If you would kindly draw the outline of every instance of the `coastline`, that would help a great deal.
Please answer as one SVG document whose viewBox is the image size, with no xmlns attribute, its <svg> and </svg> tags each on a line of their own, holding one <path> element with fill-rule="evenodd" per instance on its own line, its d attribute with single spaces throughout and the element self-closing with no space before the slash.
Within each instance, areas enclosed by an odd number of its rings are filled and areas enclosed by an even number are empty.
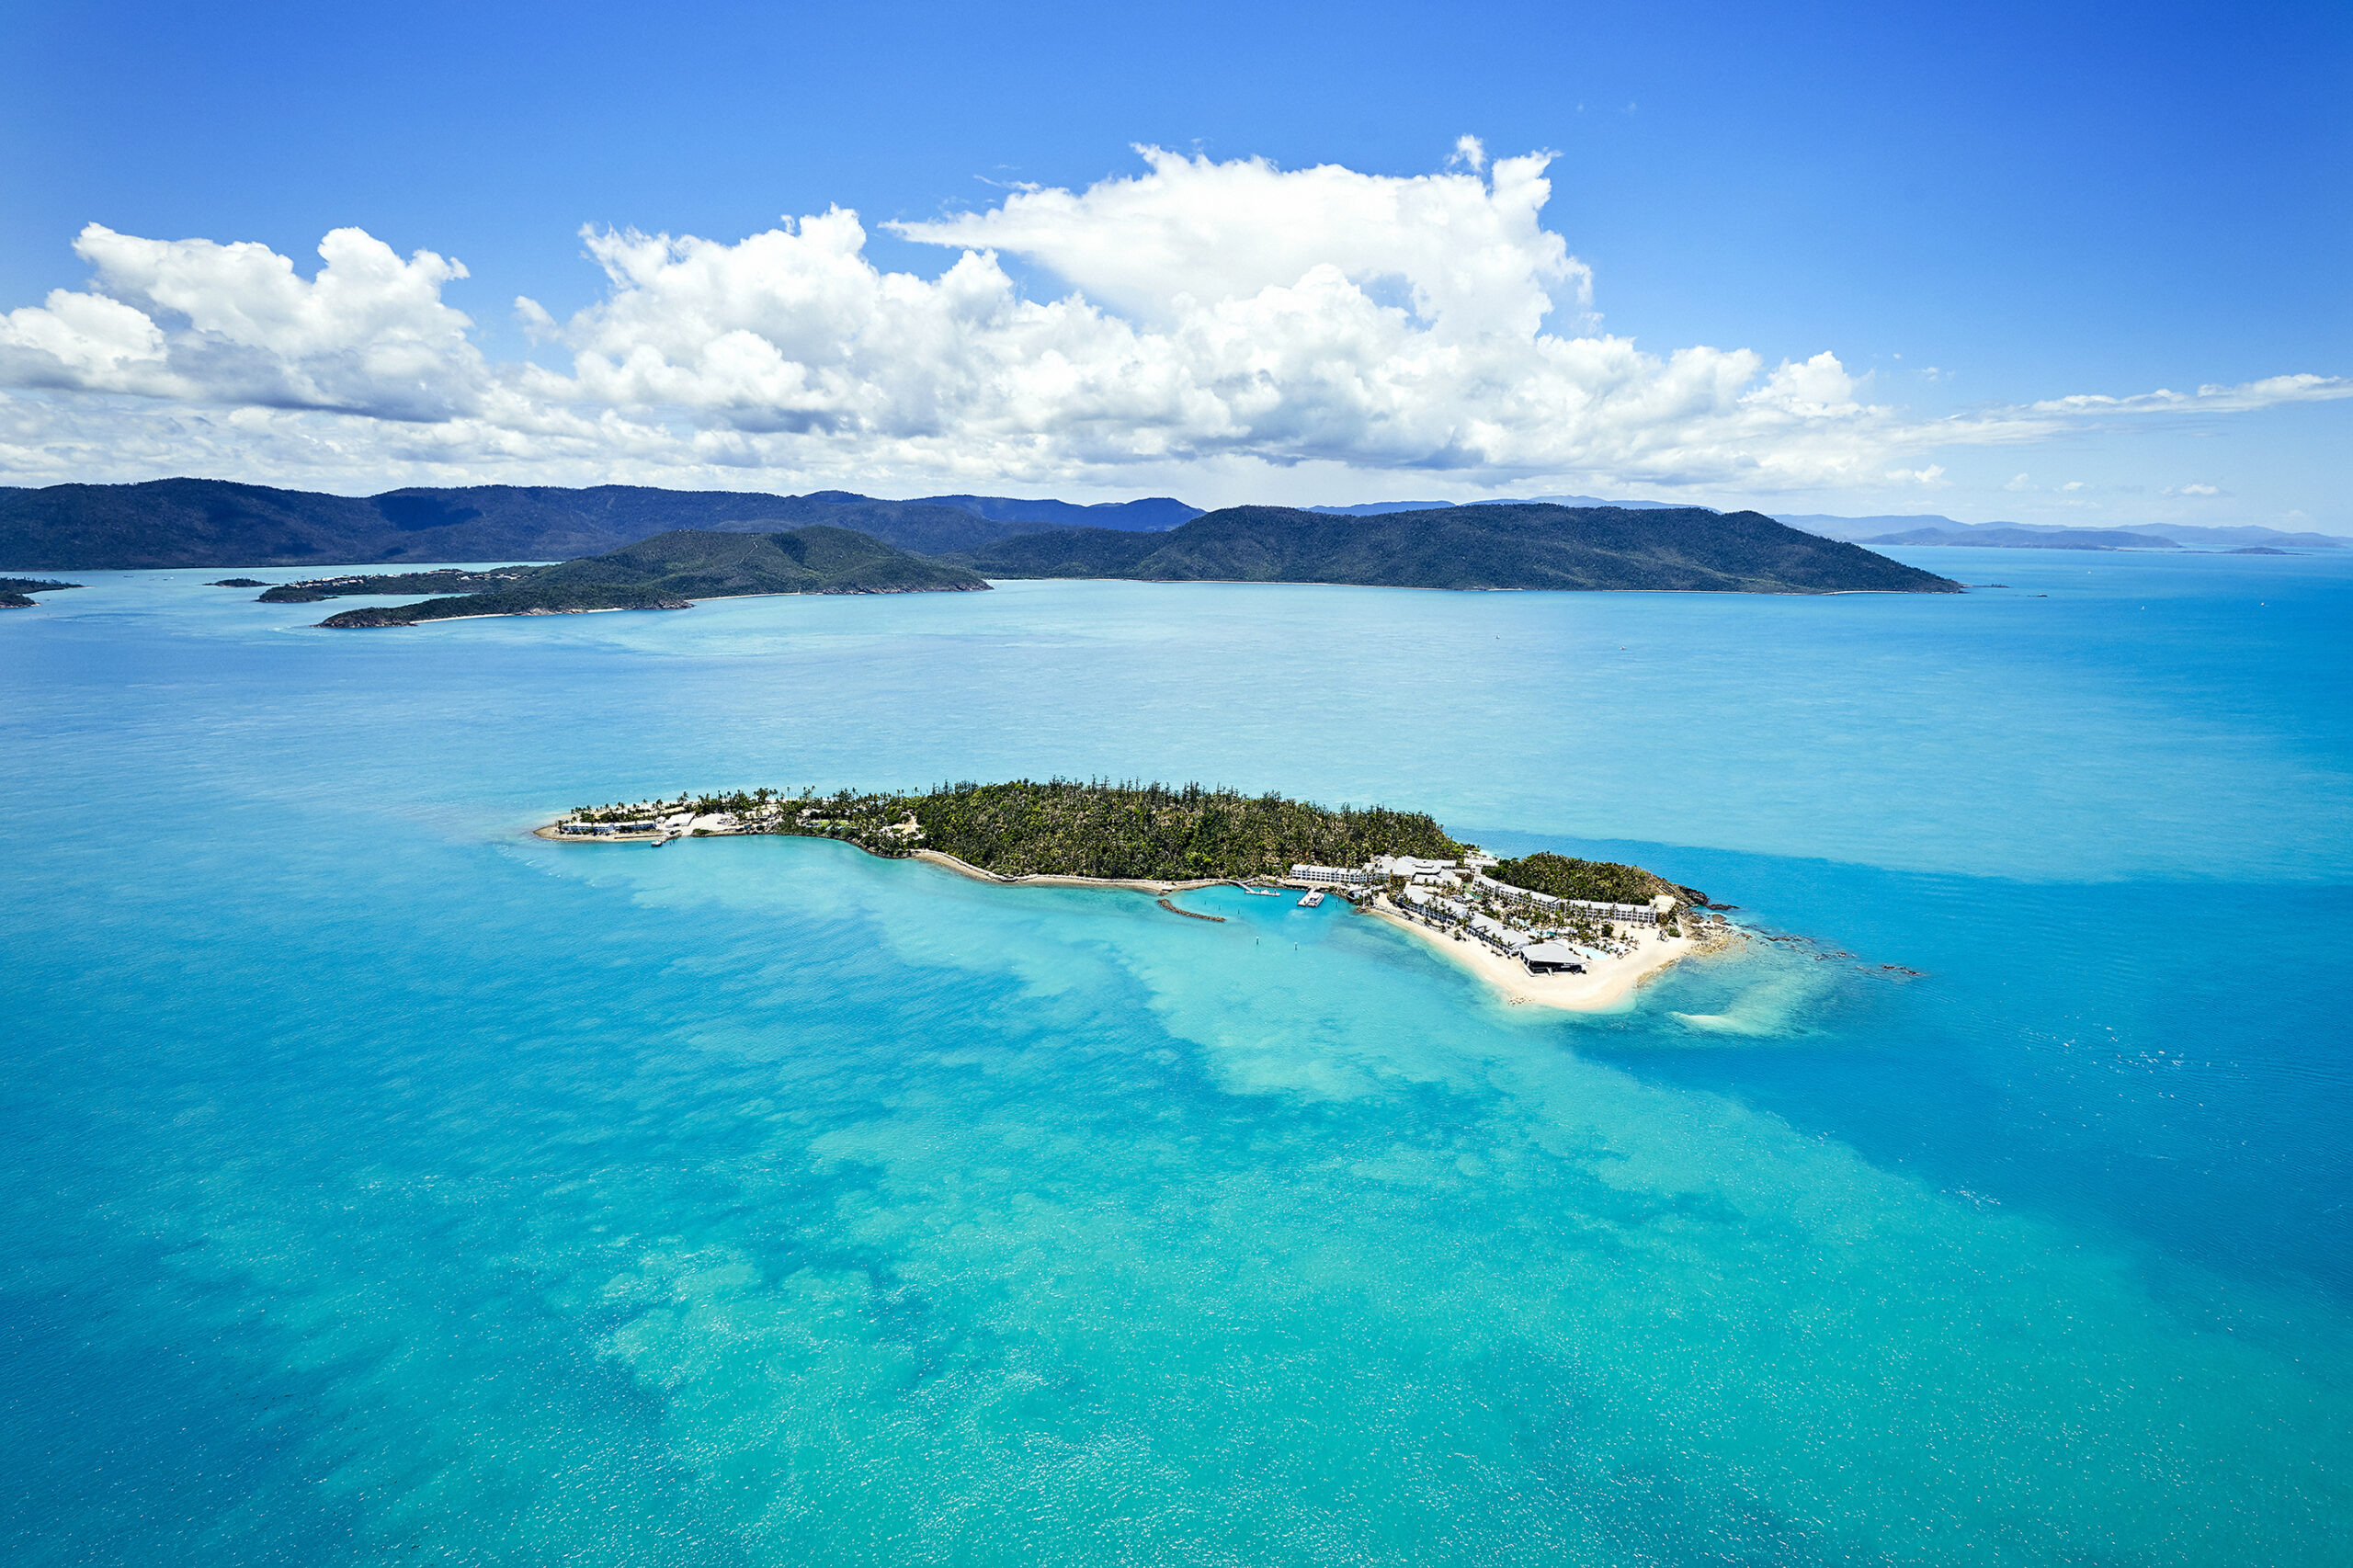
<svg viewBox="0 0 2353 1568">
<path fill-rule="evenodd" d="M 1363 907 L 1366 913 L 1424 941 L 1438 952 L 1480 977 L 1503 994 L 1506 1006 L 1535 1006 L 1578 1012 L 1606 1011 L 1624 1006 L 1640 985 L 1682 959 L 1702 950 L 1702 944 L 1692 938 L 1642 936 L 1632 954 L 1588 961 L 1587 973 L 1537 975 L 1477 939 L 1440 931 L 1403 915 L 1378 900 Z"/>
<path fill-rule="evenodd" d="M 1506 1006 L 1529 1006 L 1586 1013 L 1623 1009 L 1642 985 L 1684 959 L 1718 951 L 1733 943 L 1722 936 L 1665 937 L 1651 927 L 1633 926 L 1626 932 L 1635 949 L 1628 954 L 1587 957 L 1585 973 L 1533 974 L 1518 960 L 1498 952 L 1479 939 L 1430 926 L 1400 912 L 1382 896 L 1356 906 L 1358 910 L 1415 937 L 1494 988 Z M 1042 873 L 1011 876 L 992 872 L 938 849 L 913 849 L 903 858 L 923 861 L 961 878 L 1002 887 L 1024 886 L 1135 891 L 1155 898 L 1163 909 L 1190 918 L 1222 923 L 1225 917 L 1186 910 L 1170 902 L 1173 894 L 1213 886 L 1250 886 L 1234 877 L 1176 881 Z M 700 827 L 699 819 L 649 835 L 587 837 L 562 835 L 553 823 L 530 830 L 533 835 L 552 843 L 660 845 L 685 836 L 779 836 L 727 827 Z M 870 855 L 875 852 L 853 842 L 850 846 Z"/>
<path fill-rule="evenodd" d="M 1247 886 L 1236 878 L 1211 878 L 1181 881 L 1100 878 L 1073 874 L 1034 873 L 1016 877 L 992 872 L 938 850 L 917 847 L 904 858 L 927 862 L 961 877 L 999 886 L 1020 886 L 1121 889 L 1147 893 L 1165 900 L 1169 894 L 1221 885 Z M 874 852 L 850 841 L 824 835 L 778 835 L 697 825 L 704 818 L 682 827 L 651 834 L 589 835 L 563 835 L 553 823 L 529 830 L 532 835 L 548 842 L 573 845 L 641 844 L 657 846 L 678 838 L 696 836 L 804 836 L 842 843 L 870 855 Z"/>
</svg>

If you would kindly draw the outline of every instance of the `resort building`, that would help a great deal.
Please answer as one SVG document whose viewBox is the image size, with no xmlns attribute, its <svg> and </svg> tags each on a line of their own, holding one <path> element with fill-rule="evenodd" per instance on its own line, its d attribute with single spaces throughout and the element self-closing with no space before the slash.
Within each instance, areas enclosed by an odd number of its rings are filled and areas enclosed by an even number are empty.
<svg viewBox="0 0 2353 1568">
<path fill-rule="evenodd" d="M 1339 886 L 1370 886 L 1383 880 L 1379 874 L 1371 870 L 1296 863 L 1291 866 L 1288 880 L 1296 882 Z"/>
<path fill-rule="evenodd" d="M 1582 951 L 1564 941 L 1548 940 L 1530 944 L 1520 950 L 1519 956 L 1530 974 L 1570 972 L 1584 972 Z"/>
<path fill-rule="evenodd" d="M 1368 871 L 1375 874 L 1377 880 L 1396 877 L 1419 885 L 1460 885 L 1461 878 L 1459 874 L 1460 862 L 1423 858 L 1410 856 L 1381 856 L 1366 863 Z"/>
</svg>

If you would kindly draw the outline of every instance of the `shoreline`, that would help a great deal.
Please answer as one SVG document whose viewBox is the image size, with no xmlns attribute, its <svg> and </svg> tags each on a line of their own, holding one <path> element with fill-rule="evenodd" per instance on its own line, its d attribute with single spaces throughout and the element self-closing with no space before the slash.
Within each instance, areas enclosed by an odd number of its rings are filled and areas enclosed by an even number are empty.
<svg viewBox="0 0 2353 1568">
<path fill-rule="evenodd" d="M 547 842 L 572 845 L 643 845 L 658 846 L 680 838 L 733 836 L 804 838 L 841 844 L 879 859 L 904 858 L 924 861 L 964 878 L 1003 887 L 1109 888 L 1143 892 L 1165 902 L 1168 895 L 1213 886 L 1249 886 L 1237 878 L 1211 878 L 1178 881 L 1103 878 L 1064 873 L 1033 873 L 1012 877 L 981 869 L 945 852 L 919 847 L 902 857 L 880 856 L 850 840 L 820 834 L 747 833 L 737 829 L 700 828 L 690 823 L 686 827 L 650 834 L 588 835 L 562 834 L 553 823 L 529 830 L 531 835 Z M 1224 917 L 1201 915 L 1171 906 L 1173 912 L 1191 917 L 1222 921 Z"/>
<path fill-rule="evenodd" d="M 1664 937 L 1648 927 L 1633 927 L 1634 952 L 1587 959 L 1586 973 L 1533 974 L 1515 959 L 1496 951 L 1477 938 L 1435 928 L 1399 912 L 1381 895 L 1354 908 L 1420 940 L 1494 989 L 1505 1006 L 1530 1006 L 1572 1012 L 1593 1013 L 1624 1008 L 1640 987 L 1684 959 L 1715 951 L 1726 944 L 1699 937 Z M 1180 881 L 1040 873 L 1009 876 L 987 870 L 938 849 L 918 848 L 903 857 L 879 856 L 860 844 L 825 835 L 749 833 L 732 828 L 699 828 L 692 824 L 647 835 L 588 836 L 562 835 L 554 823 L 529 830 L 534 836 L 551 843 L 662 845 L 681 837 L 808 837 L 844 844 L 874 858 L 904 858 L 926 862 L 955 876 L 996 886 L 1122 890 L 1148 894 L 1171 914 L 1222 924 L 1226 917 L 1186 910 L 1170 902 L 1172 894 L 1215 886 L 1251 887 L 1238 878 L 1209 878 Z"/>
<path fill-rule="evenodd" d="M 1631 955 L 1588 960 L 1587 973 L 1536 975 L 1476 938 L 1438 930 L 1400 914 L 1379 899 L 1360 908 L 1388 925 L 1411 934 L 1502 993 L 1506 1006 L 1534 1006 L 1577 1012 L 1598 1012 L 1622 1006 L 1641 985 L 1682 960 L 1703 949 L 1694 938 L 1643 936 Z"/>
</svg>

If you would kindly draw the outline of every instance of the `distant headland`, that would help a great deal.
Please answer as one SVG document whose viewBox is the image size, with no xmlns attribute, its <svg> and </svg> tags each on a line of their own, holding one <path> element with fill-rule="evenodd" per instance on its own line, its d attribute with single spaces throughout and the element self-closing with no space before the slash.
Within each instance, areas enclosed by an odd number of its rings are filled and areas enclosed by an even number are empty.
<svg viewBox="0 0 2353 1568">
<path fill-rule="evenodd" d="M 1584 1011 L 1620 1004 L 1639 983 L 1684 957 L 1726 946 L 1736 938 L 1700 893 L 1635 866 L 1540 853 L 1504 859 L 1452 839 L 1429 815 L 1379 807 L 1333 809 L 1279 797 L 1199 787 L 1057 780 L 944 784 L 919 793 L 784 793 L 770 789 L 577 808 L 535 832 L 561 843 L 664 845 L 683 838 L 774 835 L 835 838 L 881 858 L 923 859 L 961 875 L 998 884 L 1124 888 L 1147 892 L 1178 915 L 1175 893 L 1228 884 L 1263 897 L 1292 890 L 1307 908 L 1335 897 L 1415 936 L 1480 975 L 1511 1001 Z"/>
</svg>

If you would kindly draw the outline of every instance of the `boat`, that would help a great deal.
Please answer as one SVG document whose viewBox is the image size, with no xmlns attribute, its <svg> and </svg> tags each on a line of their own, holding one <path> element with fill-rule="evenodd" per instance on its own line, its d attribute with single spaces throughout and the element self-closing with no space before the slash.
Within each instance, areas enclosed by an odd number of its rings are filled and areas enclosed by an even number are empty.
<svg viewBox="0 0 2353 1568">
<path fill-rule="evenodd" d="M 1244 891 L 1253 896 L 1279 897 L 1282 890 L 1276 888 L 1245 887 Z"/>
<path fill-rule="evenodd" d="M 1298 901 L 1297 907 L 1305 908 L 1313 908 L 1320 905 L 1325 895 L 1322 890 L 1314 890 L 1307 892 Z"/>
</svg>

